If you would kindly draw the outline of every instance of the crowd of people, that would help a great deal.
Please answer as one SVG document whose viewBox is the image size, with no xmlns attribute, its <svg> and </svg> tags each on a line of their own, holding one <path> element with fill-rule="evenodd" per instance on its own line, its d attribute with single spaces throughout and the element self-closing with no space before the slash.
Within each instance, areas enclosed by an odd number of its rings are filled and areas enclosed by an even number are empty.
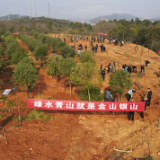
<svg viewBox="0 0 160 160">
<path fill-rule="evenodd" d="M 105 38 L 97 37 L 93 37 L 92 35 L 91 40 L 91 48 L 94 53 L 97 53 L 97 49 L 98 51 L 99 47 L 102 53 L 106 51 L 106 47 L 103 44 L 99 45 L 97 43 L 104 43 L 106 39 Z M 103 81 L 105 80 L 106 71 L 108 75 L 116 70 L 116 66 L 115 61 L 113 64 L 109 63 L 108 66 L 103 69 L 103 67 L 101 64 L 100 69 Z M 132 73 L 137 73 L 137 66 L 133 65 L 129 65 L 123 64 L 122 66 L 122 70 L 126 71 L 124 72 L 129 72 L 132 76 Z M 111 91 L 110 89 L 106 91 L 105 96 L 105 101 L 109 101 L 114 102 L 118 100 L 119 99 L 115 96 L 113 96 L 111 95 Z M 151 96 L 152 98 L 152 92 L 150 88 L 148 88 L 148 92 L 145 97 L 144 99 L 145 105 L 145 110 L 147 106 L 150 106 Z M 125 42 L 127 41 L 121 41 L 123 40 L 112 38 L 114 39 L 108 39 L 108 44 L 112 44 L 116 45 L 120 44 L 120 46 L 122 46 L 127 43 Z M 135 89 L 131 89 L 130 91 L 129 89 L 127 96 L 128 102 L 134 102 L 133 95 L 136 91 Z M 83 47 L 82 42 L 78 44 L 78 56 L 80 56 L 82 52 L 83 48 L 86 52 L 88 49 L 87 44 L 84 45 L 84 48 Z M 146 67 L 151 63 L 147 60 L 146 59 L 144 64 L 139 66 L 140 68 L 140 73 L 145 73 L 145 67 Z M 79 42 L 79 39 L 84 41 L 88 41 L 89 39 L 88 37 L 84 36 L 79 36 L 81 37 L 76 36 L 74 39 L 75 41 Z M 128 117 L 128 119 L 133 121 L 134 119 L 134 112 L 129 112 Z M 142 111 L 140 114 L 141 118 L 144 118 L 144 114 Z M 73 36 L 72 38 L 71 36 L 70 41 L 73 42 Z M 160 77 L 160 67 L 159 70 L 158 77 Z M 70 46 L 75 49 L 75 46 Z M 64 41 L 66 42 L 66 40 L 64 37 Z M 92 44 L 96 42 L 97 42 L 96 44 Z"/>
<path fill-rule="evenodd" d="M 106 38 L 103 37 L 103 39 L 100 35 L 100 37 L 93 37 L 92 35 L 90 45 L 91 46 L 91 50 L 95 53 L 97 53 L 99 47 L 102 53 L 106 51 L 106 48 L 104 44 L 103 43 L 105 43 Z M 81 41 L 81 43 L 78 44 L 78 55 L 79 57 L 81 52 L 82 53 L 83 48 L 82 43 L 82 41 L 86 41 L 85 42 L 89 41 L 89 37 L 87 36 L 76 36 L 74 37 L 70 36 L 70 42 L 72 42 L 73 44 L 74 41 L 79 42 L 80 39 Z M 114 39 L 108 39 L 108 44 L 113 44 L 117 45 L 120 44 L 120 46 L 123 46 L 126 42 L 119 39 L 112 38 Z M 87 48 L 87 43 L 85 46 L 85 51 L 87 51 L 88 47 Z M 71 47 L 75 49 L 75 45 L 71 46 Z M 64 38 L 64 42 L 66 42 L 66 38 Z M 92 44 L 96 42 L 97 42 L 96 44 Z M 101 43 L 100 45 L 97 44 Z"/>
<path fill-rule="evenodd" d="M 146 107 L 149 106 L 150 106 L 150 104 L 152 96 L 152 92 L 150 88 L 148 88 L 148 91 L 144 98 L 143 103 L 144 101 L 145 105 L 144 110 L 146 110 Z M 112 96 L 111 93 L 111 89 L 108 89 L 105 93 L 105 99 L 106 103 L 107 101 L 116 102 L 114 101 L 118 100 L 116 96 Z M 129 90 L 127 94 L 126 93 L 128 102 L 134 102 L 133 95 L 135 92 L 136 94 L 136 90 L 134 89 L 130 89 L 132 90 Z M 129 112 L 128 115 L 128 119 L 134 121 L 134 113 L 136 112 Z M 144 112 L 140 112 L 140 114 L 141 118 L 145 119 L 144 118 Z"/>
</svg>

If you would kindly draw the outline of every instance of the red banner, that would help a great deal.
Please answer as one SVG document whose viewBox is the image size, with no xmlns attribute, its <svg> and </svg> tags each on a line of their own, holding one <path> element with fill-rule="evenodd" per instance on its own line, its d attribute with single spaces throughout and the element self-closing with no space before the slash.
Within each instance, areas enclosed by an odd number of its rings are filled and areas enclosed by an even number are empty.
<svg viewBox="0 0 160 160">
<path fill-rule="evenodd" d="M 145 103 L 143 102 L 105 102 L 86 101 L 74 101 L 50 100 L 32 99 L 27 99 L 27 108 L 37 109 L 48 110 L 54 110 L 71 111 L 110 111 L 123 112 L 127 112 L 144 111 L 144 109 Z"/>
<path fill-rule="evenodd" d="M 16 33 L 12 33 L 12 35 L 16 35 L 20 32 L 14 32 Z M 29 33 L 27 32 L 26 30 L 25 34 Z"/>
<path fill-rule="evenodd" d="M 14 32 L 16 33 L 12 33 L 12 35 L 16 35 L 20 32 Z"/>
<path fill-rule="evenodd" d="M 160 55 L 160 50 L 157 50 L 157 54 Z"/>
<path fill-rule="evenodd" d="M 96 34 L 108 36 L 108 34 L 106 33 L 100 33 L 96 32 Z"/>
</svg>

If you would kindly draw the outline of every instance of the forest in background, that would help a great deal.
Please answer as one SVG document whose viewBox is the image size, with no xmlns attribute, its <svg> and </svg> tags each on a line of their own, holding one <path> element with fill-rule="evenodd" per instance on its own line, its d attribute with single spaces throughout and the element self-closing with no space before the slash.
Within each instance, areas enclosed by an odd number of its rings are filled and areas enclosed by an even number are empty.
<svg viewBox="0 0 160 160">
<path fill-rule="evenodd" d="M 155 21 L 153 22 L 149 20 L 144 19 L 146 20 L 141 21 L 141 20 L 137 18 L 134 21 L 133 19 L 129 21 L 122 19 L 118 21 L 116 19 L 112 21 L 111 20 L 107 22 L 105 21 L 101 21 L 98 23 L 94 25 L 89 24 L 85 23 L 83 24 L 79 22 L 71 22 L 66 20 L 54 19 L 43 17 L 42 17 L 35 18 L 30 18 L 32 19 L 27 18 L 15 19 L 7 21 L 1 21 L 0 24 L 0 36 L 4 34 L 6 30 L 7 31 L 13 32 L 28 31 L 35 30 L 36 32 L 43 33 L 54 33 L 52 34 L 59 33 L 78 35 L 84 35 L 97 36 L 95 32 L 101 32 L 108 33 L 108 37 L 106 38 L 113 38 L 118 39 L 125 40 L 128 42 L 130 42 L 141 45 L 150 49 L 156 52 L 160 49 L 160 21 Z"/>
</svg>

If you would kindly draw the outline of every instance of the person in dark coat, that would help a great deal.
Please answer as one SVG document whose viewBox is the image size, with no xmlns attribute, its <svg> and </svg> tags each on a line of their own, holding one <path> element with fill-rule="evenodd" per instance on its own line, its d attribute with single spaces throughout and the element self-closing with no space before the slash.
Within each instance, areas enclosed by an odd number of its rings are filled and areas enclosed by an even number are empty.
<svg viewBox="0 0 160 160">
<path fill-rule="evenodd" d="M 128 119 L 134 121 L 134 112 L 129 112 Z M 130 102 L 133 102 L 133 98 L 131 98 Z"/>
<path fill-rule="evenodd" d="M 151 63 L 147 60 L 145 60 L 145 66 L 149 66 L 147 65 Z"/>
<path fill-rule="evenodd" d="M 124 64 L 123 66 L 122 64 L 122 69 L 125 70 L 126 66 L 126 64 Z"/>
<path fill-rule="evenodd" d="M 115 40 L 115 45 L 118 45 L 119 41 L 120 40 Z"/>
<path fill-rule="evenodd" d="M 137 67 L 136 66 L 132 66 L 132 71 L 135 73 L 137 73 Z"/>
<path fill-rule="evenodd" d="M 103 65 L 100 66 L 100 71 L 104 70 L 102 69 Z"/>
<path fill-rule="evenodd" d="M 109 63 L 108 68 L 108 76 L 110 74 L 111 70 L 111 63 Z"/>
<path fill-rule="evenodd" d="M 103 69 L 102 72 L 102 76 L 104 82 L 105 77 L 105 73 L 106 69 Z"/>
<path fill-rule="evenodd" d="M 131 75 L 132 73 L 132 66 L 128 66 L 127 70 Z"/>
<path fill-rule="evenodd" d="M 87 51 L 87 43 L 85 46 L 85 51 Z"/>
<path fill-rule="evenodd" d="M 147 106 L 150 106 L 151 96 L 152 98 L 152 92 L 150 88 L 148 88 L 148 92 L 146 98 Z"/>
<path fill-rule="evenodd" d="M 141 65 L 141 73 L 144 72 L 145 72 L 145 68 L 144 65 Z"/>
<path fill-rule="evenodd" d="M 102 54 L 104 50 L 104 48 L 103 43 L 101 46 L 100 44 L 101 50 Z"/>
<path fill-rule="evenodd" d="M 141 118 L 145 119 L 144 118 L 144 112 L 141 112 L 140 114 Z M 144 110 L 146 110 L 147 104 L 146 100 L 142 101 L 145 102 L 145 106 Z"/>
</svg>

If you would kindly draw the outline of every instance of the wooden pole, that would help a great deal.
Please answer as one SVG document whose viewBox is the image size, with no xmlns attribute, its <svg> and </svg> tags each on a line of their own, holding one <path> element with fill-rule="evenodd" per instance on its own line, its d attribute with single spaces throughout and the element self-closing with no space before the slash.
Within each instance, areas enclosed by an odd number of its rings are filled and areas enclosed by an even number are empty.
<svg viewBox="0 0 160 160">
<path fill-rule="evenodd" d="M 19 118 L 19 126 L 21 123 L 20 110 L 19 101 L 19 97 L 17 93 L 18 102 L 18 106 Z"/>
<path fill-rule="evenodd" d="M 6 144 L 8 144 L 7 138 L 5 132 L 5 128 L 3 126 L 3 130 L 5 138 Z"/>
</svg>

